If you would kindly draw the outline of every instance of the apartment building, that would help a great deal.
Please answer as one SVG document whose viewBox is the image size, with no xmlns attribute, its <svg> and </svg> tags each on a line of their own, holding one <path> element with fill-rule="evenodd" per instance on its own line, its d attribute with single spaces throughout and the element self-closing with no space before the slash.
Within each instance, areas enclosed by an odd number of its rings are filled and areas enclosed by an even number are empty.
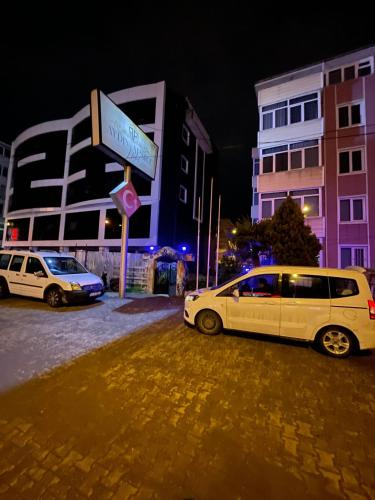
<svg viewBox="0 0 375 500">
<path fill-rule="evenodd" d="M 259 176 L 254 172 L 253 188 L 257 190 L 251 213 L 260 218 L 271 217 L 288 194 L 298 203 L 305 214 L 307 222 L 321 242 L 323 248 L 320 258 L 321 265 L 336 267 L 355 265 L 375 267 L 375 85 L 374 64 L 375 46 L 345 54 L 259 82 L 255 86 L 259 110 L 258 154 L 259 158 Z"/>
</svg>

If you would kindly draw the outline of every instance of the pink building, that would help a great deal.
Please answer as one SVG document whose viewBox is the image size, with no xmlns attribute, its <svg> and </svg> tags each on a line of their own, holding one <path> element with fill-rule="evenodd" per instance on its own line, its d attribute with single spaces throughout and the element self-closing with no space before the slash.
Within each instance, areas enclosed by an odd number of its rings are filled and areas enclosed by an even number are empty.
<svg viewBox="0 0 375 500">
<path fill-rule="evenodd" d="M 375 46 L 353 52 L 259 82 L 255 86 L 259 109 L 260 123 L 258 135 L 259 173 L 253 181 L 253 187 L 258 192 L 251 212 L 261 218 L 270 217 L 289 193 L 306 213 L 307 222 L 320 240 L 323 248 L 320 258 L 321 265 L 333 267 L 345 267 L 349 265 L 358 265 L 375 268 L 375 85 L 374 64 Z"/>
</svg>

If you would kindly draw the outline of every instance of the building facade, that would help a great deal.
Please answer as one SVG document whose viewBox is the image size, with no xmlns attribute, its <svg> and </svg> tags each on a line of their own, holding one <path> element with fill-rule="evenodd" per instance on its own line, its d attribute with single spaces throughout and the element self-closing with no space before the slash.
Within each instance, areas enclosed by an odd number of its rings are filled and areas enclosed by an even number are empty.
<svg viewBox="0 0 375 500">
<path fill-rule="evenodd" d="M 6 229 L 3 240 L 3 247 L 63 249 L 65 251 L 76 252 L 84 249 L 92 251 L 119 251 L 121 244 L 121 218 L 108 193 L 124 179 L 124 168 L 91 146 L 91 123 L 90 108 L 88 104 L 70 118 L 40 124 L 26 130 L 15 139 L 12 146 L 5 205 Z M 165 82 L 158 83 L 121 90 L 108 95 L 159 147 L 155 181 L 147 180 L 132 171 L 132 182 L 141 201 L 141 206 L 129 220 L 129 252 L 150 253 L 167 246 L 194 256 L 196 252 L 199 198 L 201 202 L 201 224 L 203 232 L 208 222 L 209 184 L 214 172 L 211 140 L 188 100 L 167 90 Z"/>
<path fill-rule="evenodd" d="M 255 87 L 257 96 L 260 120 L 258 136 L 258 150 L 260 162 L 260 171 L 253 183 L 257 190 L 252 213 L 260 218 L 271 217 L 287 195 L 291 195 L 304 211 L 308 223 L 322 244 L 320 264 L 332 267 L 345 267 L 349 264 L 375 268 L 375 103 L 374 46 L 346 54 L 257 83 Z"/>
<path fill-rule="evenodd" d="M 0 247 L 3 238 L 4 230 L 4 218 L 3 214 L 5 201 L 5 195 L 7 179 L 8 175 L 8 171 L 10 156 L 10 145 L 7 144 L 0 141 Z"/>
</svg>

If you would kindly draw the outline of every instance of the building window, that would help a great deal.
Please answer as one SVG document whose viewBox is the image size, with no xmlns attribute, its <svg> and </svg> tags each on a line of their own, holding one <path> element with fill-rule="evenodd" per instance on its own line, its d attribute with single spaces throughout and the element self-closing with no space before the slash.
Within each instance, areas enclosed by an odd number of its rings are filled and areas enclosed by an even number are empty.
<svg viewBox="0 0 375 500">
<path fill-rule="evenodd" d="M 373 59 L 372 58 L 354 63 L 350 65 L 335 69 L 328 72 L 328 85 L 337 84 L 342 83 L 340 82 L 351 80 L 359 77 L 366 76 L 373 73 Z M 325 85 L 327 81 L 327 78 L 325 78 Z"/>
<path fill-rule="evenodd" d="M 310 140 L 292 144 L 263 149 L 261 153 L 262 155 L 262 170 L 263 174 L 268 173 L 278 172 L 283 171 L 292 170 L 300 168 L 306 168 L 319 166 L 320 162 L 319 140 Z"/>
<path fill-rule="evenodd" d="M 352 150 L 348 151 L 339 151 L 339 174 L 346 174 L 355 172 L 359 172 L 364 170 L 363 165 L 363 150 Z"/>
<path fill-rule="evenodd" d="M 338 118 L 339 128 L 343 128 L 358 125 L 362 123 L 361 118 L 361 104 L 353 104 L 349 105 L 338 107 Z"/>
<path fill-rule="evenodd" d="M 6 233 L 6 237 L 7 241 L 27 241 L 29 232 L 30 220 L 29 218 L 22 218 L 18 219 L 9 219 L 7 222 Z"/>
<path fill-rule="evenodd" d="M 187 190 L 184 186 L 180 185 L 179 194 L 179 200 L 182 202 L 186 204 L 187 202 Z"/>
<path fill-rule="evenodd" d="M 190 141 L 190 132 L 186 125 L 184 124 L 183 123 L 182 130 L 182 139 L 186 145 L 189 145 Z"/>
<path fill-rule="evenodd" d="M 320 189 L 307 189 L 309 190 L 287 191 L 283 192 L 265 193 L 261 194 L 262 219 L 271 217 L 277 209 L 285 200 L 288 195 L 290 195 L 296 203 L 300 206 L 301 210 L 304 209 L 304 213 L 306 217 L 320 217 Z"/>
<path fill-rule="evenodd" d="M 368 263 L 367 262 L 367 254 L 368 256 L 367 246 L 361 246 L 363 247 L 355 246 L 342 246 L 340 249 L 340 264 L 342 269 L 348 266 L 356 266 L 367 267 Z"/>
<path fill-rule="evenodd" d="M 187 158 L 183 155 L 181 155 L 181 170 L 185 173 L 187 174 L 188 172 L 188 166 L 189 162 Z"/>
<path fill-rule="evenodd" d="M 350 198 L 340 199 L 340 222 L 363 222 L 366 220 L 365 203 L 365 197 L 357 198 Z"/>
<path fill-rule="evenodd" d="M 262 130 L 280 127 L 295 123 L 312 120 L 319 117 L 319 98 L 318 93 L 313 93 L 262 107 L 261 110 L 261 120 Z"/>
</svg>

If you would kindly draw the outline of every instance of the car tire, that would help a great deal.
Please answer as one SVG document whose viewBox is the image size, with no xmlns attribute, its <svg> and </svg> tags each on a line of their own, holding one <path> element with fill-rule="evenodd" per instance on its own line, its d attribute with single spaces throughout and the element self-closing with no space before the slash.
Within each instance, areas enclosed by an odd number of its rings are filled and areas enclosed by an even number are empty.
<svg viewBox="0 0 375 500">
<path fill-rule="evenodd" d="M 1 278 L 3 279 L 0 279 L 0 298 L 5 298 L 9 296 L 9 290 L 6 279 L 5 278 Z"/>
<path fill-rule="evenodd" d="M 221 332 L 223 326 L 222 321 L 219 315 L 215 312 L 207 309 L 200 312 L 199 313 L 196 320 L 196 326 L 200 332 L 206 335 L 216 335 Z"/>
<path fill-rule="evenodd" d="M 49 306 L 55 308 L 59 307 L 62 305 L 63 299 L 63 294 L 62 290 L 58 287 L 52 287 L 46 292 L 45 299 Z"/>
<path fill-rule="evenodd" d="M 332 326 L 327 328 L 320 334 L 319 339 L 319 345 L 324 353 L 332 357 L 339 358 L 345 358 L 349 356 L 357 347 L 357 343 L 355 338 L 353 334 L 342 327 Z"/>
</svg>

